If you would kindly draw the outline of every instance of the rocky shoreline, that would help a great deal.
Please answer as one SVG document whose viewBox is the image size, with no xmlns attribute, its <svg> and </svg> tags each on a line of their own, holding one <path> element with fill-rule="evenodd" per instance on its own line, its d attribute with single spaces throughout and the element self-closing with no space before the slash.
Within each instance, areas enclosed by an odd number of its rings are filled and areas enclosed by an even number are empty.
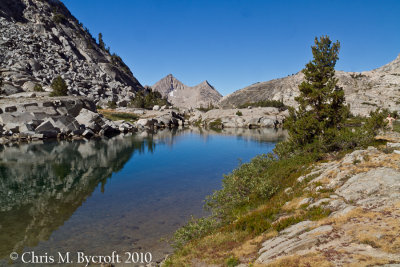
<svg viewBox="0 0 400 267">
<path fill-rule="evenodd" d="M 49 97 L 47 93 L 20 93 L 0 99 L 0 145 L 12 142 L 22 142 L 55 138 L 60 139 L 73 139 L 99 137 L 111 137 L 121 133 L 149 131 L 166 128 L 189 127 L 198 127 L 215 129 L 232 128 L 281 128 L 287 113 L 276 108 L 221 109 L 216 109 L 205 112 L 191 109 L 180 110 L 169 107 L 154 106 L 153 110 L 126 108 L 118 108 L 109 112 L 122 114 L 123 113 L 138 117 L 138 121 L 118 120 L 111 120 L 99 113 L 94 102 L 86 97 L 67 96 L 61 97 Z"/>
<path fill-rule="evenodd" d="M 76 97 L 72 96 L 60 97 L 50 97 L 45 94 L 35 93 L 28 94 L 24 93 L 0 99 L 0 144 L 16 142 L 27 142 L 36 140 L 53 139 L 74 139 L 100 137 L 111 137 L 123 133 L 142 131 L 168 127 L 170 128 L 184 125 L 184 120 L 181 115 L 173 111 L 169 111 L 165 114 L 157 118 L 145 119 L 140 119 L 134 123 L 123 120 L 119 120 L 115 121 L 107 119 L 103 115 L 98 113 L 96 106 L 93 101 L 85 97 Z"/>
</svg>

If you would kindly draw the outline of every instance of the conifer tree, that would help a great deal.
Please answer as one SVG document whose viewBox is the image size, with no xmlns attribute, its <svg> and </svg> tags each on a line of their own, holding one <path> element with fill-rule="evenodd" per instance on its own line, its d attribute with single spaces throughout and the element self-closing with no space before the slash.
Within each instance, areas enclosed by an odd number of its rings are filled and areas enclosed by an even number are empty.
<svg viewBox="0 0 400 267">
<path fill-rule="evenodd" d="M 323 36 L 319 38 L 315 38 L 315 44 L 312 48 L 313 60 L 306 64 L 305 69 L 303 69 L 304 76 L 304 80 L 299 86 L 300 95 L 295 98 L 299 105 L 297 110 L 290 108 L 290 115 L 285 124 L 289 132 L 289 140 L 292 147 L 299 148 L 317 141 L 323 142 L 327 139 L 332 138 L 332 133 L 335 133 L 338 128 L 340 128 L 348 113 L 348 107 L 344 104 L 345 100 L 343 88 L 337 85 L 338 80 L 335 76 L 335 66 L 337 61 L 341 43 L 337 42 L 333 43 L 328 36 Z"/>
<path fill-rule="evenodd" d="M 67 96 L 68 94 L 68 88 L 66 83 L 64 79 L 60 76 L 59 76 L 55 78 L 52 83 L 51 86 L 53 90 L 50 95 L 51 96 Z"/>
<path fill-rule="evenodd" d="M 98 35 L 98 39 L 99 45 L 102 50 L 105 50 L 105 42 L 104 44 L 102 33 L 99 33 Z"/>
</svg>

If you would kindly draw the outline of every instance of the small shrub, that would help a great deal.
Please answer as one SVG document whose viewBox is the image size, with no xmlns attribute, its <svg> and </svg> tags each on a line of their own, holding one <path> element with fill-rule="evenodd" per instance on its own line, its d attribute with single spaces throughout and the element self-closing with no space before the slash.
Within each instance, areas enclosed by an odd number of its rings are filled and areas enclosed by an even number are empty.
<svg viewBox="0 0 400 267">
<path fill-rule="evenodd" d="M 121 67 L 124 72 L 128 74 L 132 74 L 129 68 L 123 61 L 121 57 L 114 53 L 111 56 L 111 63 L 116 66 L 119 67 Z M 109 47 L 107 51 L 109 54 Z"/>
<path fill-rule="evenodd" d="M 239 259 L 233 256 L 232 256 L 227 259 L 226 260 L 226 265 L 229 267 L 234 267 L 240 264 L 240 263 Z"/>
<path fill-rule="evenodd" d="M 237 116 L 242 116 L 243 115 L 242 112 L 238 110 L 236 113 Z"/>
<path fill-rule="evenodd" d="M 173 246 L 176 248 L 180 248 L 189 241 L 193 239 L 201 237 L 211 232 L 217 226 L 217 222 L 215 219 L 208 217 L 204 218 L 196 219 L 192 217 L 190 221 L 184 226 L 180 228 L 175 232 L 173 237 L 174 241 Z"/>
<path fill-rule="evenodd" d="M 44 92 L 44 90 L 42 86 L 43 85 L 37 84 L 35 84 L 34 89 L 35 92 Z"/>
<path fill-rule="evenodd" d="M 209 103 L 207 107 L 203 107 L 202 105 L 198 108 L 196 108 L 200 111 L 205 112 L 215 109 L 216 109 L 218 108 L 211 103 Z"/>
<path fill-rule="evenodd" d="M 68 94 L 68 88 L 66 83 L 64 79 L 60 76 L 59 76 L 55 78 L 52 83 L 51 86 L 53 90 L 50 95 L 51 96 L 67 96 Z"/>
<path fill-rule="evenodd" d="M 115 101 L 108 101 L 107 106 L 109 109 L 116 109 L 117 107 L 117 105 Z"/>
<path fill-rule="evenodd" d="M 54 17 L 52 18 L 55 23 L 57 24 L 61 23 L 65 23 L 67 21 L 64 15 L 60 13 L 56 13 L 52 16 Z"/>
</svg>

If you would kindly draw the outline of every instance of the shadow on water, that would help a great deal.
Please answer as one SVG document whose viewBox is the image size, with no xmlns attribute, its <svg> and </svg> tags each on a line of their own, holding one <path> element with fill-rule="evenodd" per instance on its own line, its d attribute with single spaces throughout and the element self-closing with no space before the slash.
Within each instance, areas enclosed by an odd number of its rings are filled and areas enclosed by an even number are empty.
<svg viewBox="0 0 400 267">
<path fill-rule="evenodd" d="M 176 130 L 164 130 L 157 133 L 141 133 L 137 135 L 118 136 L 110 139 L 105 139 L 35 143 L 6 146 L 0 146 L 0 265 L 2 259 L 7 261 L 11 252 L 23 252 L 27 247 L 34 248 L 50 239 L 53 233 L 62 227 L 76 212 L 97 190 L 103 194 L 107 191 L 106 184 L 114 174 L 121 171 L 127 163 L 131 161 L 135 153 L 143 155 L 156 153 L 157 146 L 172 147 L 186 136 L 196 135 L 206 142 L 215 135 L 222 136 L 234 136 L 240 140 L 250 140 L 262 143 L 275 142 L 281 140 L 285 137 L 285 132 L 267 129 L 251 130 L 240 129 L 224 130 L 219 133 L 202 129 Z M 160 189 L 155 196 L 151 195 L 151 200 L 144 202 L 148 204 L 141 204 L 140 199 L 145 199 L 139 192 L 132 194 L 139 197 L 133 204 L 152 210 L 146 206 L 156 205 L 156 201 L 178 206 L 177 201 Z M 127 195 L 116 196 L 115 192 L 123 192 L 118 187 L 110 198 L 111 211 L 114 206 L 123 205 L 113 201 L 127 202 L 133 196 Z M 181 216 L 180 221 L 165 229 L 171 232 L 183 223 L 187 216 L 180 215 L 178 209 L 169 212 L 176 217 Z M 143 163 L 136 161 L 133 168 L 142 168 L 148 171 L 150 165 L 145 165 L 149 159 L 144 159 Z M 154 226 L 149 231 L 162 226 L 168 218 L 164 217 Z M 175 176 L 175 169 L 166 168 L 163 172 L 171 172 L 164 176 L 169 177 Z M 143 220 L 140 216 L 132 217 L 127 216 L 127 221 L 133 221 L 137 218 L 139 225 Z M 175 194 L 179 194 L 187 188 L 177 186 Z M 119 210 L 117 206 L 112 216 L 119 217 Z M 113 220 L 104 218 L 106 228 Z M 160 180 L 155 180 L 161 187 L 166 188 Z M 148 174 L 145 178 L 151 181 L 152 174 Z M 180 199 L 185 200 L 185 193 L 181 193 Z M 218 183 L 214 182 L 212 189 L 216 189 Z M 164 179 L 166 183 L 171 184 L 172 180 Z M 177 180 L 182 184 L 186 185 L 184 180 Z M 154 217 L 161 217 L 155 213 L 160 211 L 154 211 Z M 219 172 L 216 177 L 220 180 L 221 175 Z M 139 183 L 134 186 L 139 187 L 144 184 Z M 163 205 L 156 209 L 166 209 Z M 99 243 L 106 241 L 93 239 Z M 133 171 L 127 170 L 127 175 Z M 128 226 L 135 230 L 139 228 Z M 207 188 L 206 192 L 212 190 Z M 104 247 L 104 244 L 97 244 Z M 122 220 L 125 215 L 121 215 Z"/>
</svg>

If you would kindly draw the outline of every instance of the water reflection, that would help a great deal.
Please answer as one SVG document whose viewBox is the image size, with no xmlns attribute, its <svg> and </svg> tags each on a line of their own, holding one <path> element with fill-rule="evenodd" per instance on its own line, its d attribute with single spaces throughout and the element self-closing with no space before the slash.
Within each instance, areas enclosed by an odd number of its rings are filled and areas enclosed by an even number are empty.
<svg viewBox="0 0 400 267">
<path fill-rule="evenodd" d="M 147 150 L 152 152 L 156 146 L 151 139 L 138 140 L 132 136 L 119 136 L 114 138 L 89 141 L 76 141 L 70 142 L 66 141 L 46 143 L 39 143 L 16 145 L 9 147 L 1 147 L 0 156 L 0 258 L 7 257 L 12 251 L 21 252 L 25 246 L 33 247 L 37 245 L 39 241 L 47 240 L 53 231 L 62 225 L 89 196 L 100 183 L 102 193 L 106 183 L 111 174 L 122 169 L 124 165 L 135 151 L 142 153 Z"/>
<path fill-rule="evenodd" d="M 145 245 L 147 249 L 157 243 L 161 233 L 171 232 L 184 222 L 190 214 L 199 213 L 200 204 L 196 204 L 196 209 L 190 210 L 191 207 L 218 186 L 221 174 L 217 167 L 222 164 L 206 154 L 212 152 L 212 146 L 202 152 L 198 139 L 208 142 L 216 136 L 217 132 L 198 129 L 184 130 L 162 130 L 157 133 L 143 133 L 136 135 L 118 136 L 111 139 L 107 139 L 35 143 L 0 147 L 0 259 L 7 261 L 11 252 L 15 251 L 20 253 L 27 248 L 41 248 L 44 252 L 51 248 L 74 248 L 81 244 L 89 245 L 95 243 L 93 250 L 104 249 L 105 253 L 117 248 L 135 247 L 139 249 Z M 268 129 L 257 130 L 231 129 L 220 132 L 217 136 L 235 136 L 241 140 L 249 140 L 266 143 L 284 138 L 285 133 Z M 175 145 L 186 141 L 185 145 L 179 146 L 179 151 L 186 151 L 181 155 L 171 150 Z M 112 175 L 118 171 L 115 184 L 106 186 Z M 232 165 L 224 165 L 222 171 L 232 170 Z M 216 147 L 224 139 L 218 139 L 212 145 Z M 260 152 L 253 149 L 248 157 Z M 135 153 L 151 156 L 133 157 Z M 155 150 L 159 148 L 168 147 L 159 153 Z M 204 152 L 204 167 L 200 164 Z M 188 142 L 188 136 L 197 136 Z M 159 227 L 164 229 L 157 234 Z M 144 242 L 139 246 L 138 239 Z M 148 223 L 149 217 L 154 223 Z M 232 146 L 227 142 L 225 147 Z M 161 254 L 167 251 L 160 249 Z M 76 235 L 74 239 L 68 235 Z M 89 231 L 92 226 L 94 233 Z M 78 214 L 77 209 L 82 206 Z"/>
</svg>

